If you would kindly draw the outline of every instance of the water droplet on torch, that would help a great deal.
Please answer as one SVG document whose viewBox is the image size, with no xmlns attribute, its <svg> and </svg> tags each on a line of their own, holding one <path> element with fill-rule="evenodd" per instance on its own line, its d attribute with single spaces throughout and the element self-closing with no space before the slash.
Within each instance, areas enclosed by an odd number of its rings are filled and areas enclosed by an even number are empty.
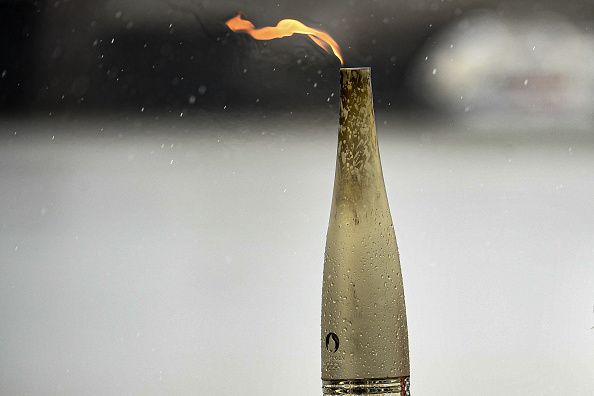
<svg viewBox="0 0 594 396">
<path fill-rule="evenodd" d="M 249 21 L 242 18 L 241 12 L 235 17 L 228 20 L 226 24 L 231 30 L 237 33 L 245 33 L 249 34 L 254 38 L 258 40 L 267 40 L 285 37 L 295 34 L 303 34 L 307 35 L 319 46 L 327 52 L 336 56 L 341 61 L 341 65 L 344 64 L 342 56 L 340 52 L 340 48 L 331 36 L 322 31 L 311 28 L 296 20 L 288 19 L 281 20 L 275 27 L 266 27 L 258 29 Z"/>
</svg>

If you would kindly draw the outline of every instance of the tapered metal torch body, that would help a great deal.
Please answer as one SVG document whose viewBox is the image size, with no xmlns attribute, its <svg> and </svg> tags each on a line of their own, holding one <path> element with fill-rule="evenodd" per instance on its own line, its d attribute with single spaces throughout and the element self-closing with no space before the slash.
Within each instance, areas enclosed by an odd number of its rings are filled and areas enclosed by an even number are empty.
<svg viewBox="0 0 594 396">
<path fill-rule="evenodd" d="M 335 181 L 325 254 L 323 278 L 321 351 L 322 355 L 322 375 L 324 394 L 366 394 L 408 395 L 409 361 L 408 333 L 403 285 L 398 250 L 384 183 L 378 147 L 371 84 L 371 72 L 369 68 L 340 69 L 340 113 Z"/>
</svg>

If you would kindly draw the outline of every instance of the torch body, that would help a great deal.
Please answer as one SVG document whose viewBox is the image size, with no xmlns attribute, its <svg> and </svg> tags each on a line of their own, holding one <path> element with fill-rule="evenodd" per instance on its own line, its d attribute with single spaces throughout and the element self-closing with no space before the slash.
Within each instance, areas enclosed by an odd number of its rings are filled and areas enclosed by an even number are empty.
<svg viewBox="0 0 594 396">
<path fill-rule="evenodd" d="M 371 72 L 369 68 L 341 69 L 340 88 L 340 113 L 335 180 L 325 253 L 323 280 L 321 334 L 322 374 L 324 394 L 363 394 L 408 395 L 410 369 L 409 364 L 408 333 L 403 285 L 398 250 L 384 183 L 377 140 L 371 85 Z"/>
</svg>

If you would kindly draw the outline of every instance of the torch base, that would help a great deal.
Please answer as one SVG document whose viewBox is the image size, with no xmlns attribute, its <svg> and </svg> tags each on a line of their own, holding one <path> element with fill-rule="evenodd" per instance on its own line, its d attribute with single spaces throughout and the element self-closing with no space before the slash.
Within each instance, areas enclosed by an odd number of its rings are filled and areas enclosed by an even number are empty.
<svg viewBox="0 0 594 396">
<path fill-rule="evenodd" d="M 369 395 L 400 396 L 410 396 L 410 377 L 404 377 L 385 379 L 369 379 L 347 380 L 323 380 L 323 395 Z"/>
</svg>

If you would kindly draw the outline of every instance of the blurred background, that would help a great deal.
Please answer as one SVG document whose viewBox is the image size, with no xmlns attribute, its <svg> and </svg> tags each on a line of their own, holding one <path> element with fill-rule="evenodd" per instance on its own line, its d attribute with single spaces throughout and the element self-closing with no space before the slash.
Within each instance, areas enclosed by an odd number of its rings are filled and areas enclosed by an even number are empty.
<svg viewBox="0 0 594 396">
<path fill-rule="evenodd" d="M 241 12 L 258 27 L 274 26 L 283 18 L 297 19 L 309 26 L 327 32 L 342 46 L 346 67 L 371 66 L 374 70 L 374 92 L 378 106 L 430 106 L 431 110 L 450 112 L 509 111 L 516 113 L 588 114 L 593 104 L 594 73 L 591 66 L 594 59 L 592 4 L 581 0 L 556 1 L 422 1 L 274 2 L 151 0 L 142 2 L 112 0 L 95 2 L 4 0 L 0 2 L 2 25 L 0 105 L 5 112 L 36 110 L 82 112 L 152 109 L 191 112 L 206 108 L 218 110 L 248 105 L 281 109 L 332 107 L 336 102 L 337 69 L 339 62 L 302 34 L 280 40 L 257 41 L 245 34 L 234 34 L 224 25 L 225 21 Z"/>
<path fill-rule="evenodd" d="M 50 1 L 0 0 L 0 393 L 10 395 L 47 395 L 321 394 L 319 336 L 323 255 L 332 192 L 338 123 L 338 60 L 302 34 L 266 42 L 229 31 L 224 22 L 241 12 L 259 29 L 289 17 L 330 34 L 342 49 L 346 67 L 370 66 L 384 175 L 400 249 L 408 309 L 411 356 L 411 388 L 414 395 L 594 395 L 594 9 L 594 3 L 581 0 L 551 1 L 442 0 L 438 1 L 274 1 L 144 0 Z"/>
</svg>

